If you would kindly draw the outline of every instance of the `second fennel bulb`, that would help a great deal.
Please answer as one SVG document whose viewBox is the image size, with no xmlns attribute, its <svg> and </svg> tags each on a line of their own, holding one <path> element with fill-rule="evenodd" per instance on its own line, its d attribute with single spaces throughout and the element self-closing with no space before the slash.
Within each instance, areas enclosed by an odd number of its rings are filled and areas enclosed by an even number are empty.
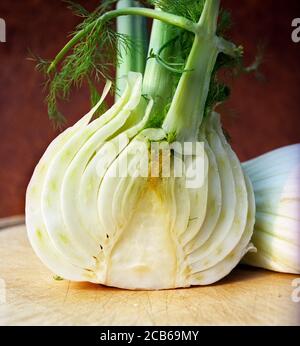
<svg viewBox="0 0 300 346">
<path fill-rule="evenodd" d="M 243 164 L 244 171 L 248 174 L 252 182 L 254 189 L 257 209 L 256 216 L 255 230 L 252 240 L 257 248 L 257 252 L 248 254 L 243 261 L 248 264 L 276 271 L 298 274 L 300 273 L 300 143 L 275 150 Z"/>
</svg>

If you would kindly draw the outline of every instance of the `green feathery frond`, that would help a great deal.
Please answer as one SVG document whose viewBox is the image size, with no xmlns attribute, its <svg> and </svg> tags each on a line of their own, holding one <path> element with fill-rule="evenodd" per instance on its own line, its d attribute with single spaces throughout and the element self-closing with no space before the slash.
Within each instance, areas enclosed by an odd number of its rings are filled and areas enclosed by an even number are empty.
<svg viewBox="0 0 300 346">
<path fill-rule="evenodd" d="M 81 5 L 80 4 L 70 0 L 64 0 L 65 3 L 67 3 L 68 7 L 72 12 L 75 15 L 80 17 L 84 17 L 85 18 L 89 16 L 89 11 L 87 10 Z"/>
<path fill-rule="evenodd" d="M 149 4 L 155 6 L 159 8 L 163 11 L 178 15 L 186 18 L 191 20 L 197 23 L 203 10 L 204 5 L 205 1 L 203 0 L 148 0 Z"/>
<path fill-rule="evenodd" d="M 41 72 L 45 73 L 46 79 L 46 87 L 48 91 L 47 101 L 49 118 L 59 125 L 64 123 L 65 119 L 57 107 L 60 100 L 68 100 L 72 87 L 81 88 L 84 81 L 92 81 L 96 84 L 101 81 L 106 79 L 113 80 L 113 71 L 115 66 L 119 63 L 122 58 L 120 51 L 126 54 L 131 44 L 130 38 L 116 32 L 110 23 L 101 25 L 95 25 L 91 31 L 80 41 L 74 46 L 71 52 L 63 61 L 54 73 L 48 74 L 46 72 L 51 62 L 40 59 L 37 66 Z M 81 30 L 94 21 L 95 17 L 99 15 L 116 1 L 106 1 L 92 13 L 88 14 L 80 7 L 75 7 L 77 12 L 84 16 L 85 20 L 77 26 L 74 35 Z"/>
</svg>

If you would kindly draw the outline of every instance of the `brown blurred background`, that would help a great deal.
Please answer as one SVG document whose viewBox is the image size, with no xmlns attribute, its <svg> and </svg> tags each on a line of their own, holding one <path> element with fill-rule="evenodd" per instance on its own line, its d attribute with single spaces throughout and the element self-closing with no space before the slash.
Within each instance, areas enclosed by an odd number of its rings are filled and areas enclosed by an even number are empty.
<svg viewBox="0 0 300 346">
<path fill-rule="evenodd" d="M 24 200 L 25 190 L 35 165 L 51 140 L 57 135 L 48 119 L 42 87 L 42 76 L 34 70 L 34 64 L 26 59 L 29 49 L 45 58 L 53 58 L 55 54 L 65 43 L 67 35 L 80 20 L 73 16 L 61 0 L 22 0 L 14 1 L 2 0 L 0 4 L 0 18 L 5 19 L 7 27 L 7 43 L 0 43 L 0 217 L 24 213 Z M 247 61 L 251 62 L 256 53 L 257 46 L 261 41 L 266 44 L 264 63 L 261 70 L 265 78 L 264 82 L 257 81 L 254 76 L 243 76 L 232 82 L 232 97 L 230 102 L 223 106 L 223 122 L 232 139 L 232 144 L 241 160 L 246 160 L 275 148 L 293 143 L 300 142 L 300 73 L 299 69 L 300 57 L 300 44 L 293 43 L 291 39 L 291 23 L 293 19 L 300 16 L 300 0 L 294 0 L 223 0 L 223 7 L 231 10 L 235 25 L 232 31 L 232 37 L 235 42 L 244 46 Z M 89 98 L 87 92 L 83 90 L 72 95 L 72 102 L 63 106 L 63 110 L 71 124 L 89 109 Z M 92 10 L 99 0 L 80 1 Z"/>
</svg>

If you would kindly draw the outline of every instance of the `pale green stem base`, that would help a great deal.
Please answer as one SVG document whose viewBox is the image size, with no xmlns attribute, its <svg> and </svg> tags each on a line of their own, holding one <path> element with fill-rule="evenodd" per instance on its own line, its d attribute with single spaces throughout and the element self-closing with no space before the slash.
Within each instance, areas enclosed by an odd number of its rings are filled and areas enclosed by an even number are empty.
<svg viewBox="0 0 300 346">
<path fill-rule="evenodd" d="M 125 89 L 126 85 L 126 77 L 129 71 L 144 73 L 146 61 L 148 45 L 147 24 L 146 18 L 139 16 L 123 16 L 117 18 L 117 33 L 125 35 L 130 39 L 129 47 L 124 47 L 121 40 L 119 43 L 119 50 L 121 57 L 119 64 L 116 69 L 116 92 L 115 96 L 116 101 Z M 138 1 L 130 0 L 120 0 L 117 4 L 117 10 L 130 7 L 136 7 L 140 5 Z"/>
<path fill-rule="evenodd" d="M 146 67 L 143 84 L 143 93 L 149 97 L 153 98 L 154 102 L 154 108 L 153 113 L 162 112 L 172 94 L 172 73 L 158 63 L 154 57 L 148 60 Z M 168 25 L 157 20 L 154 19 L 151 34 L 151 38 L 149 48 L 149 56 L 152 49 L 154 53 L 157 53 L 162 46 L 172 38 L 172 27 Z M 161 56 L 166 59 L 168 55 L 168 49 L 165 49 Z"/>
</svg>

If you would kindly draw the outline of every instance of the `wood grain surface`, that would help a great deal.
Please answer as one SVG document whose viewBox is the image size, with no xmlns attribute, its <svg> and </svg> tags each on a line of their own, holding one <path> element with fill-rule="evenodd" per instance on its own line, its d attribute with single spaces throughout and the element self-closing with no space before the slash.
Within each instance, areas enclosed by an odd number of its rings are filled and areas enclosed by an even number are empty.
<svg viewBox="0 0 300 346">
<path fill-rule="evenodd" d="M 225 279 L 214 285 L 207 287 L 151 292 L 141 291 L 134 292 L 85 283 L 74 283 L 67 281 L 55 281 L 52 274 L 43 266 L 33 252 L 28 242 L 24 225 L 0 231 L 0 294 L 0 325 L 177 325 L 299 325 L 299 311 L 300 305 L 292 302 L 291 298 L 292 290 L 292 282 L 295 276 L 275 273 L 244 267 L 237 268 Z"/>
</svg>

